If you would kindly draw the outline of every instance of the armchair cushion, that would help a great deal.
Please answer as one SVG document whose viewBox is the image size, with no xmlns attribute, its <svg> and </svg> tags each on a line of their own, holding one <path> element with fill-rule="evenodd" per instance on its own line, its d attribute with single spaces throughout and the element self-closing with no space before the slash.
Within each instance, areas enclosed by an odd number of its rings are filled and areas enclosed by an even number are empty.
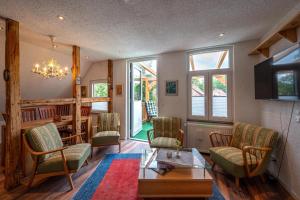
<svg viewBox="0 0 300 200">
<path fill-rule="evenodd" d="M 218 163 L 224 170 L 233 175 L 237 177 L 242 177 L 246 176 L 244 165 L 243 155 L 242 154 L 242 150 L 238 148 L 232 147 L 214 147 L 209 149 L 211 158 L 214 162 Z M 254 155 L 249 154 L 247 155 L 251 156 L 252 161 L 256 160 Z M 250 161 L 250 156 L 246 158 Z"/>
<path fill-rule="evenodd" d="M 78 170 L 83 164 L 90 154 L 91 152 L 91 145 L 87 143 L 81 143 L 83 144 L 78 144 L 70 146 L 67 149 L 63 150 L 67 163 L 68 169 L 71 170 Z M 51 172 L 62 171 L 64 170 L 64 166 L 61 154 L 61 152 L 56 152 L 39 164 L 37 171 L 37 173 L 46 173 Z"/>
<path fill-rule="evenodd" d="M 63 144 L 59 133 L 55 124 L 54 123 L 50 123 L 39 127 L 36 127 L 30 130 L 26 133 L 26 138 L 30 145 L 33 150 L 39 152 L 43 152 L 57 149 L 63 147 Z M 39 157 L 41 161 L 42 161 L 52 156 L 52 154 L 47 154 Z"/>
<path fill-rule="evenodd" d="M 92 146 L 110 145 L 111 144 L 118 144 L 120 135 L 118 131 L 103 131 L 95 134 L 92 138 Z"/>
<path fill-rule="evenodd" d="M 154 138 L 151 142 L 150 147 L 155 148 L 177 148 L 177 144 L 180 142 L 175 138 L 163 137 L 158 137 Z"/>
</svg>

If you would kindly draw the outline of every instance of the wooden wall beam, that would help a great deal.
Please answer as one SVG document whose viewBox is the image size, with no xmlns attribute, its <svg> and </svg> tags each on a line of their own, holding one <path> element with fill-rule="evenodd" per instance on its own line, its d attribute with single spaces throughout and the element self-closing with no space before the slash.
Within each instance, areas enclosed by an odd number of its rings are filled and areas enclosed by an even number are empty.
<svg viewBox="0 0 300 200">
<path fill-rule="evenodd" d="M 37 106 L 54 105 L 60 105 L 71 104 L 75 104 L 75 98 L 63 98 L 61 99 L 46 99 L 30 100 L 23 100 L 23 99 L 20 101 L 21 107 Z"/>
<path fill-rule="evenodd" d="M 297 42 L 297 28 L 292 28 L 287 30 L 281 31 L 279 33 L 280 35 L 289 41 L 293 43 Z"/>
<path fill-rule="evenodd" d="M 81 103 L 86 103 L 101 102 L 110 102 L 111 100 L 111 98 L 109 97 L 91 97 L 89 98 L 81 98 Z"/>
<path fill-rule="evenodd" d="M 80 48 L 77 46 L 73 46 L 72 59 L 72 74 L 73 94 L 73 98 L 75 98 L 75 104 L 73 108 L 73 133 L 76 134 L 80 134 L 81 132 L 81 97 L 80 70 Z"/>
<path fill-rule="evenodd" d="M 113 62 L 112 60 L 108 60 L 108 96 L 110 99 L 110 101 L 108 103 L 108 112 L 113 112 Z"/>
<path fill-rule="evenodd" d="M 5 70 L 9 72 L 9 80 L 6 81 L 6 110 L 7 118 L 5 132 L 5 150 L 6 148 L 5 157 L 5 183 L 4 185 L 6 189 L 11 189 L 19 185 L 20 181 L 20 177 L 21 171 L 19 166 L 21 151 L 21 113 L 19 101 L 20 101 L 20 68 L 19 35 L 19 23 L 10 19 L 6 19 L 6 33 L 5 56 Z"/>
</svg>

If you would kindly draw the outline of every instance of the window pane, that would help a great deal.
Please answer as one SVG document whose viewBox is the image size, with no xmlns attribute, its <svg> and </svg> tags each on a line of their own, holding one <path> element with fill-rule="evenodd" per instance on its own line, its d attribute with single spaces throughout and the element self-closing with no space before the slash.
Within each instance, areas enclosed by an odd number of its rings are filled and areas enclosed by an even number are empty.
<svg viewBox="0 0 300 200">
<path fill-rule="evenodd" d="M 213 75 L 212 78 L 212 92 L 213 90 L 212 99 L 212 113 L 213 117 L 228 117 L 227 106 L 228 105 L 227 102 L 228 101 L 227 94 L 227 75 L 221 74 L 223 75 Z"/>
<path fill-rule="evenodd" d="M 194 76 L 191 81 L 192 81 L 191 85 L 192 85 L 191 89 L 192 99 L 192 115 L 201 116 L 205 116 L 205 80 L 204 76 Z"/>
<path fill-rule="evenodd" d="M 207 52 L 203 53 L 195 54 L 190 55 L 189 60 L 190 71 L 205 70 L 220 69 L 227 68 L 231 67 L 229 65 L 229 51 L 227 50 L 224 50 L 220 51 Z"/>
<path fill-rule="evenodd" d="M 92 110 L 107 111 L 108 109 L 108 102 L 94 102 L 96 103 L 92 103 Z"/>
<path fill-rule="evenodd" d="M 106 83 L 94 83 L 93 86 L 93 92 L 92 97 L 108 97 L 108 84 Z"/>
</svg>

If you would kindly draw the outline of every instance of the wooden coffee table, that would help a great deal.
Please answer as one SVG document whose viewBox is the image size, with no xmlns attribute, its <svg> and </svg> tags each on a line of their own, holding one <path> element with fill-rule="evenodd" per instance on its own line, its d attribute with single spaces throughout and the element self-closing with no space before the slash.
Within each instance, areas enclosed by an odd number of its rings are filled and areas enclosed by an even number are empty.
<svg viewBox="0 0 300 200">
<path fill-rule="evenodd" d="M 155 168 L 157 165 L 156 159 L 157 153 L 160 150 L 152 148 L 151 150 L 143 150 L 140 166 L 138 182 L 138 193 L 139 197 L 144 198 L 169 197 L 192 197 L 190 198 L 199 197 L 208 197 L 212 196 L 212 178 L 207 171 L 208 166 L 205 161 L 201 154 L 195 149 L 183 149 L 186 151 L 191 151 L 193 156 L 193 165 L 190 167 L 177 167 L 164 175 L 160 175 L 151 168 Z"/>
</svg>

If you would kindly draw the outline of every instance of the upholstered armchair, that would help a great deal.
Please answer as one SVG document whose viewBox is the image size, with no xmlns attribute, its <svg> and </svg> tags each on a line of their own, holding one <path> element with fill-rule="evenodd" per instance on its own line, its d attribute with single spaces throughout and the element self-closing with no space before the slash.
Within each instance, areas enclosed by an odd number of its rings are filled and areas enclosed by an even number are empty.
<svg viewBox="0 0 300 200">
<path fill-rule="evenodd" d="M 183 146 L 184 133 L 181 129 L 181 120 L 180 118 L 172 117 L 156 117 L 154 118 L 153 119 L 153 129 L 147 132 L 148 140 L 150 147 L 155 148 L 176 148 L 179 146 Z"/>
<path fill-rule="evenodd" d="M 98 117 L 98 122 L 96 127 L 97 129 L 97 133 L 93 134 L 92 139 L 92 150 L 93 152 L 93 147 L 97 147 L 113 145 L 119 145 L 119 152 L 121 152 L 120 133 L 120 114 L 118 113 L 100 113 Z"/>
<path fill-rule="evenodd" d="M 245 177 L 252 177 L 260 175 L 264 181 L 263 174 L 267 167 L 270 159 L 273 147 L 277 139 L 278 133 L 270 129 L 265 128 L 249 124 L 243 123 L 235 123 L 233 129 L 232 135 L 227 135 L 214 132 L 211 133 L 210 136 L 211 143 L 213 147 L 209 149 L 211 158 L 213 162 L 213 170 L 216 163 L 218 165 L 223 169 L 235 177 L 235 182 L 238 187 L 239 185 L 239 179 Z"/>
<path fill-rule="evenodd" d="M 88 143 L 83 143 L 63 147 L 63 141 L 68 140 L 73 140 L 78 136 L 82 143 L 81 134 L 79 134 L 64 138 L 61 138 L 56 126 L 53 122 L 48 124 L 34 128 L 25 132 L 22 137 L 25 146 L 31 155 L 34 160 L 34 170 L 31 178 L 29 182 L 28 187 L 30 188 L 33 182 L 34 178 L 38 176 L 45 177 L 65 175 L 72 190 L 74 188 L 71 176 L 71 174 L 77 172 L 83 165 L 85 162 L 87 165 L 87 159 L 91 152 L 91 145 Z"/>
</svg>

